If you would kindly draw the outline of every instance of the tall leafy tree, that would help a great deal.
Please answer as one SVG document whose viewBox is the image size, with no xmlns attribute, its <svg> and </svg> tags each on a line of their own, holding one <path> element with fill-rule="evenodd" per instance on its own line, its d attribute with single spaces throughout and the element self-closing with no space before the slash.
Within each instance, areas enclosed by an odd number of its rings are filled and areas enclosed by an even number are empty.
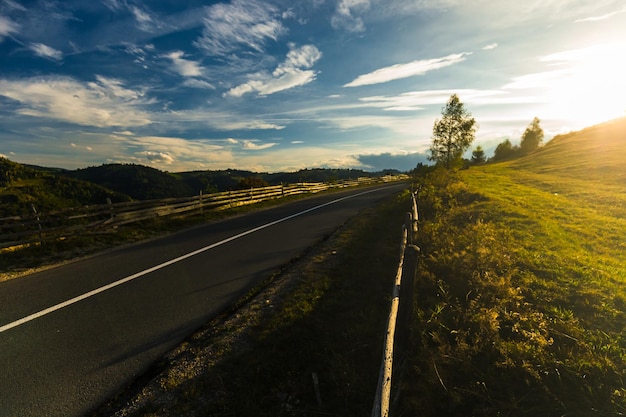
<svg viewBox="0 0 626 417">
<path fill-rule="evenodd" d="M 526 154 L 538 149 L 542 142 L 544 137 L 544 132 L 540 125 L 540 118 L 535 117 L 531 123 L 528 126 L 522 136 L 520 146 L 522 153 Z"/>
<path fill-rule="evenodd" d="M 435 121 L 433 128 L 433 134 L 432 143 L 430 149 L 431 154 L 429 159 L 437 164 L 443 165 L 448 169 L 452 168 L 460 162 L 463 154 L 470 146 L 474 139 L 477 128 L 476 121 L 466 109 L 457 94 L 453 94 L 448 101 L 446 105 L 442 110 L 442 118 Z"/>
</svg>

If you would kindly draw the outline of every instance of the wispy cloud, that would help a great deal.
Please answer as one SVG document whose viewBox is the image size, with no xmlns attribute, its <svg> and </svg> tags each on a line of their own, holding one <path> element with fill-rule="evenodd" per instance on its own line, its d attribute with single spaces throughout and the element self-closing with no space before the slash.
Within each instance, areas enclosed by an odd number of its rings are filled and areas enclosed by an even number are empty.
<svg viewBox="0 0 626 417">
<path fill-rule="evenodd" d="M 321 52 L 313 45 L 306 45 L 299 47 L 293 44 L 289 44 L 290 50 L 284 62 L 278 65 L 278 67 L 270 74 L 262 72 L 252 75 L 250 80 L 231 89 L 223 95 L 225 96 L 240 97 L 248 93 L 256 92 L 261 95 L 267 95 L 310 83 L 316 78 L 316 71 L 310 69 L 322 56 Z"/>
<path fill-rule="evenodd" d="M 623 8 L 623 9 L 602 15 L 597 16 L 593 16 L 576 20 L 575 23 L 592 22 L 610 19 L 611 18 L 617 15 L 624 13 L 626 13 L 626 8 Z"/>
<path fill-rule="evenodd" d="M 8 36 L 13 33 L 18 33 L 19 25 L 11 20 L 3 16 L 0 16 L 0 42 L 3 42 L 4 37 Z"/>
<path fill-rule="evenodd" d="M 63 58 L 63 53 L 58 50 L 41 43 L 32 43 L 29 47 L 35 54 L 41 57 L 50 59 L 58 61 Z"/>
<path fill-rule="evenodd" d="M 370 0 L 340 0 L 335 13 L 331 18 L 331 25 L 336 30 L 344 30 L 350 32 L 355 32 L 357 33 L 366 31 L 365 25 L 359 14 L 369 9 L 370 5 Z"/>
<path fill-rule="evenodd" d="M 283 125 L 260 119 L 247 115 L 232 113 L 199 109 L 194 110 L 174 111 L 158 114 L 158 118 L 162 122 L 172 126 L 178 123 L 183 124 L 187 127 L 192 123 L 208 126 L 214 129 L 222 131 L 235 130 L 281 130 L 286 127 Z"/>
<path fill-rule="evenodd" d="M 498 47 L 498 43 L 492 43 L 487 45 L 482 48 L 484 50 L 492 50 L 497 48 Z"/>
<path fill-rule="evenodd" d="M 449 55 L 444 57 L 424 60 L 418 60 L 405 64 L 399 64 L 379 69 L 367 74 L 361 75 L 349 83 L 344 85 L 344 87 L 354 87 L 377 84 L 419 75 L 423 75 L 428 72 L 450 66 L 466 60 L 464 58 L 472 53 L 464 52 L 462 53 Z"/>
<path fill-rule="evenodd" d="M 22 106 L 16 111 L 20 115 L 51 119 L 88 126 L 102 127 L 109 126 L 142 126 L 150 123 L 150 116 L 140 108 L 149 102 L 141 90 L 131 90 L 124 87 L 121 81 L 98 76 L 97 82 L 81 83 L 69 77 L 51 77 L 14 80 L 0 79 L 0 94 L 19 102 Z"/>
<path fill-rule="evenodd" d="M 161 21 L 153 16 L 149 11 L 140 8 L 136 6 L 131 6 L 130 10 L 133 15 L 134 16 L 139 28 L 140 29 L 145 32 L 150 32 L 161 27 L 162 25 Z"/>
<path fill-rule="evenodd" d="M 268 40 L 276 41 L 286 30 L 278 18 L 280 14 L 274 6 L 254 0 L 234 0 L 231 4 L 219 3 L 208 7 L 204 21 L 204 29 L 202 37 L 195 42 L 196 46 L 204 50 L 211 55 L 219 56 L 239 51 L 242 47 L 260 52 L 264 50 L 265 45 Z"/>
<path fill-rule="evenodd" d="M 202 67 L 198 62 L 190 60 L 183 58 L 185 54 L 183 51 L 175 51 L 163 56 L 172 61 L 172 68 L 175 72 L 184 77 L 198 77 L 203 75 Z"/>
<path fill-rule="evenodd" d="M 196 78 L 187 78 L 183 83 L 184 86 L 192 88 L 205 89 L 210 89 L 214 90 L 215 86 L 207 81 L 203 80 L 200 80 Z"/>
</svg>

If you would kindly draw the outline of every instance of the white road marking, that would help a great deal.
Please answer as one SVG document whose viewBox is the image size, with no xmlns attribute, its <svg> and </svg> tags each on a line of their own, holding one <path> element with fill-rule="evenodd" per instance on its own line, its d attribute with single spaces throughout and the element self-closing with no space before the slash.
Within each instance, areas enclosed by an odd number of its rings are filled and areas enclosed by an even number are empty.
<svg viewBox="0 0 626 417">
<path fill-rule="evenodd" d="M 137 273 L 88 292 L 30 315 L 0 327 L 0 333 L 19 326 L 33 320 L 37 319 L 53 312 L 69 306 L 118 286 L 131 281 L 148 274 L 189 258 L 247 235 L 319 209 L 339 202 L 345 200 L 380 190 L 379 189 L 365 191 L 354 195 L 343 197 L 283 218 L 274 221 L 243 232 L 189 253 Z"/>
</svg>

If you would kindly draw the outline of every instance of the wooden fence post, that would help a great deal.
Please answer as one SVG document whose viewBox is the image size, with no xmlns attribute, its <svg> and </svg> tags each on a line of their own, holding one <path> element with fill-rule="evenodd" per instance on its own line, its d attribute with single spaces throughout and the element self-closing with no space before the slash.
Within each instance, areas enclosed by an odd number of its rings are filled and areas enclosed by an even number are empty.
<svg viewBox="0 0 626 417">
<path fill-rule="evenodd" d="M 415 234 L 413 231 L 413 215 L 411 212 L 407 212 L 406 215 L 405 222 L 407 233 L 407 242 L 409 245 L 414 243 Z"/>
<path fill-rule="evenodd" d="M 400 289 L 400 301 L 398 315 L 396 335 L 396 339 L 399 351 L 406 351 L 410 344 L 410 325 L 413 309 L 416 276 L 420 249 L 416 246 L 412 244 L 406 247 L 405 252 Z"/>
<path fill-rule="evenodd" d="M 43 246 L 44 244 L 42 228 L 40 217 L 34 204 L 31 204 L 31 208 L 38 226 L 38 230 L 39 236 L 40 245 Z"/>
<path fill-rule="evenodd" d="M 110 215 L 110 219 L 113 220 L 115 216 L 114 209 L 111 199 L 108 197 L 107 196 L 106 200 L 109 210 Z"/>
</svg>

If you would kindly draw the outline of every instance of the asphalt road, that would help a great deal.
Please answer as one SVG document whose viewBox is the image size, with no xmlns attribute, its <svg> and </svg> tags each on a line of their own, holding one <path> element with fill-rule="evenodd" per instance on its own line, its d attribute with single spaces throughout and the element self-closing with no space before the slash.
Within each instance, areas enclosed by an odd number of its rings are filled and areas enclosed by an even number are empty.
<svg viewBox="0 0 626 417">
<path fill-rule="evenodd" d="M 231 305 L 251 288 L 363 209 L 373 205 L 402 188 L 404 183 L 359 189 L 298 201 L 185 231 L 156 240 L 109 252 L 0 284 L 0 416 L 24 417 L 33 416 L 81 416 L 103 402 L 127 383 L 142 373 L 156 360 L 211 318 Z"/>
</svg>

